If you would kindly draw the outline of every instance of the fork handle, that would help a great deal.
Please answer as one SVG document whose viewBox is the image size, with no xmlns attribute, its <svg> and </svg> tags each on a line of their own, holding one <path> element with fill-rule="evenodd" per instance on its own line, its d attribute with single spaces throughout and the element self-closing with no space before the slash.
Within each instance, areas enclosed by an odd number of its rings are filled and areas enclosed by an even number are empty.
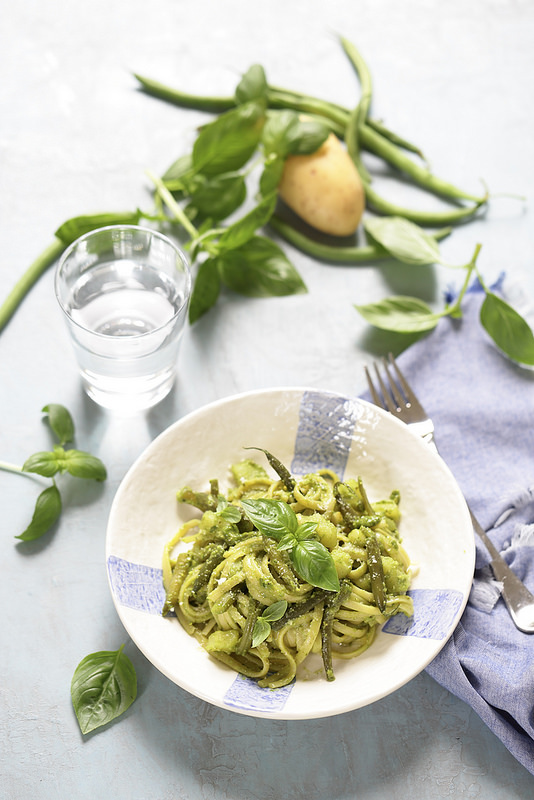
<svg viewBox="0 0 534 800">
<path fill-rule="evenodd" d="M 534 596 L 520 580 L 510 568 L 483 529 L 471 510 L 469 509 L 474 529 L 486 547 L 492 558 L 491 565 L 495 578 L 503 584 L 502 595 L 516 626 L 525 633 L 534 633 Z"/>
</svg>

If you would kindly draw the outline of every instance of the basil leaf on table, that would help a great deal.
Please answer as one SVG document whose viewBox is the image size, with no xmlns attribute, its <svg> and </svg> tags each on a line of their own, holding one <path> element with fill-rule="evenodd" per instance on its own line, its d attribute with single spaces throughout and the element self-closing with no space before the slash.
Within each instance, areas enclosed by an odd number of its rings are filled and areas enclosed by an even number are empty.
<svg viewBox="0 0 534 800">
<path fill-rule="evenodd" d="M 86 734 L 108 723 L 125 712 L 136 699 L 137 691 L 137 680 L 135 670 L 130 660 L 123 652 L 124 644 L 116 651 L 101 651 L 86 656 L 78 665 L 74 673 L 71 684 L 71 698 L 81 731 Z"/>
<path fill-rule="evenodd" d="M 268 86 L 264 68 L 258 64 L 254 64 L 246 72 L 237 86 L 235 92 L 235 98 L 238 105 L 251 101 L 265 98 L 267 94 Z"/>
<path fill-rule="evenodd" d="M 416 224 L 401 217 L 391 216 L 393 217 L 370 218 L 364 222 L 364 227 L 367 233 L 393 256 L 403 263 L 422 266 L 440 262 L 441 258 L 439 248 L 435 239 Z"/>
<path fill-rule="evenodd" d="M 52 403 L 43 407 L 42 412 L 48 415 L 48 423 L 58 439 L 60 445 L 72 442 L 74 438 L 74 424 L 69 411 L 62 404 Z"/>
<path fill-rule="evenodd" d="M 278 194 L 274 191 L 262 199 L 253 209 L 240 219 L 228 227 L 221 236 L 218 242 L 219 253 L 229 250 L 234 250 L 243 245 L 253 237 L 257 229 L 267 223 L 273 214 L 276 204 Z"/>
<path fill-rule="evenodd" d="M 267 156 L 274 155 L 285 158 L 289 155 L 305 155 L 317 151 L 329 135 L 329 130 L 326 126 L 315 120 L 301 119 L 297 112 L 288 109 L 269 112 L 262 134 L 261 142 Z"/>
<path fill-rule="evenodd" d="M 520 363 L 528 365 L 534 365 L 534 334 L 525 320 L 509 305 L 503 300 L 492 292 L 487 291 L 480 312 L 480 321 L 484 328 L 501 350 L 512 359 Z"/>
<path fill-rule="evenodd" d="M 262 172 L 260 176 L 259 185 L 260 193 L 264 196 L 277 189 L 283 174 L 285 161 L 281 156 L 273 156 L 266 159 Z"/>
<path fill-rule="evenodd" d="M 51 478 L 57 474 L 61 470 L 57 455 L 55 451 L 38 451 L 27 458 L 22 467 L 22 471 L 42 475 L 40 476 Z"/>
<path fill-rule="evenodd" d="M 74 449 L 70 449 L 64 452 L 64 469 L 74 477 L 99 481 L 105 480 L 107 476 L 106 469 L 100 459 L 92 454 Z"/>
<path fill-rule="evenodd" d="M 191 194 L 191 204 L 203 215 L 218 221 L 226 218 L 241 206 L 246 198 L 247 190 L 244 176 L 239 173 L 233 172 L 215 176 L 202 182 Z"/>
<path fill-rule="evenodd" d="M 32 541 L 44 535 L 55 523 L 61 514 L 62 508 L 62 503 L 59 491 L 54 484 L 41 492 L 37 499 L 32 519 L 29 525 L 23 533 L 15 537 L 23 541 Z"/>
<path fill-rule="evenodd" d="M 378 302 L 364 305 L 355 305 L 356 309 L 367 322 L 380 329 L 404 333 L 412 333 L 429 331 L 435 327 L 442 314 L 436 313 L 423 301 L 413 297 L 401 296 L 394 296 Z"/>
<path fill-rule="evenodd" d="M 217 259 L 215 258 L 208 258 L 204 262 L 200 263 L 195 280 L 189 307 L 189 320 L 192 325 L 195 322 L 215 305 L 219 296 L 221 283 Z"/>
<path fill-rule="evenodd" d="M 214 175 L 240 169 L 252 156 L 258 145 L 264 120 L 264 105 L 257 102 L 250 102 L 224 113 L 206 125 L 200 132 L 193 146 L 193 164 L 195 169 L 206 175 Z"/>
<path fill-rule="evenodd" d="M 67 245 L 71 243 L 81 236 L 101 227 L 119 224 L 138 224 L 141 217 L 141 212 L 137 210 L 133 212 L 104 213 L 92 215 L 84 215 L 71 218 L 62 224 L 55 232 L 55 236 Z"/>
<path fill-rule="evenodd" d="M 299 293 L 307 293 L 307 288 L 299 274 L 278 245 L 272 241 L 262 236 L 254 236 L 241 247 L 221 254 L 218 259 L 221 277 L 227 287 L 243 295 L 250 297 L 261 297 L 284 296 Z"/>
</svg>

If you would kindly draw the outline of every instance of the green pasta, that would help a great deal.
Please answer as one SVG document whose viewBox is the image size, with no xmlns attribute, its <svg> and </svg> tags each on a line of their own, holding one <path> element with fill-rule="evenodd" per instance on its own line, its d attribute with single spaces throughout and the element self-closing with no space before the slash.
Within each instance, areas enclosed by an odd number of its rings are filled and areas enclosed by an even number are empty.
<svg viewBox="0 0 534 800">
<path fill-rule="evenodd" d="M 400 519 L 399 492 L 393 491 L 388 499 L 370 503 L 361 478 L 342 481 L 330 469 L 322 469 L 296 479 L 269 452 L 263 451 L 277 475 L 272 478 L 261 465 L 247 458 L 231 466 L 234 487 L 220 495 L 217 480 L 211 480 L 209 493 L 182 487 L 177 493 L 177 500 L 200 509 L 201 515 L 185 523 L 165 547 L 163 558 L 163 580 L 166 593 L 163 615 L 173 611 L 186 631 L 197 639 L 210 655 L 241 674 L 257 679 L 261 687 L 278 688 L 295 680 L 298 667 L 311 653 L 322 656 L 326 680 L 334 680 L 333 658 L 350 659 L 364 652 L 372 643 L 380 626 L 394 614 L 413 615 L 413 603 L 407 593 L 412 574 L 409 558 L 402 545 L 398 529 Z M 251 521 L 251 509 L 259 504 L 290 525 L 279 534 Z M 323 564 L 331 573 L 327 583 L 309 576 L 320 575 Z"/>
</svg>

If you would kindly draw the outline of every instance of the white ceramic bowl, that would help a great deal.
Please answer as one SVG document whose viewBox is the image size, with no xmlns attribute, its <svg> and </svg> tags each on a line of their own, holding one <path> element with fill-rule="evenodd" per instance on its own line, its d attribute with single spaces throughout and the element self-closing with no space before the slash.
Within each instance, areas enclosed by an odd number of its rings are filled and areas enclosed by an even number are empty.
<svg viewBox="0 0 534 800">
<path fill-rule="evenodd" d="M 474 571 L 475 545 L 468 510 L 456 482 L 443 461 L 400 421 L 365 401 L 307 388 L 282 388 L 241 394 L 215 402 L 179 420 L 154 440 L 128 471 L 115 496 L 108 523 L 106 553 L 109 581 L 115 607 L 129 635 L 146 657 L 168 678 L 192 694 L 222 708 L 251 716 L 284 719 L 318 718 L 350 711 L 387 696 L 421 672 L 443 647 L 458 622 L 467 601 Z M 366 653 L 351 660 L 334 659 L 335 682 L 325 681 L 319 657 L 311 658 L 303 678 L 279 690 L 259 689 L 254 681 L 241 677 L 209 656 L 182 628 L 176 618 L 160 616 L 164 595 L 161 579 L 161 560 L 164 545 L 194 511 L 176 502 L 176 490 L 187 484 L 198 490 L 207 490 L 210 478 L 218 478 L 223 490 L 229 483 L 229 464 L 248 456 L 244 446 L 264 447 L 278 457 L 297 476 L 324 466 L 334 469 L 343 478 L 362 476 L 371 501 L 387 497 L 393 488 L 401 491 L 401 531 L 404 547 L 419 570 L 411 589 L 416 613 L 409 619 L 400 614 L 388 621 Z"/>
</svg>

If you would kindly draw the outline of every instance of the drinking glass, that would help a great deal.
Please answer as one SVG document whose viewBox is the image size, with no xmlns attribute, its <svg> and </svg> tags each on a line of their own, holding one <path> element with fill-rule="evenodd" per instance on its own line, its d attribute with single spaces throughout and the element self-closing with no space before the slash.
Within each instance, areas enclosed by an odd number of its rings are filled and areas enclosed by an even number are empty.
<svg viewBox="0 0 534 800">
<path fill-rule="evenodd" d="M 67 324 L 85 390 L 94 401 L 106 408 L 128 411 L 147 409 L 160 401 L 168 394 L 175 380 L 179 348 L 186 320 L 191 288 L 191 275 L 186 256 L 169 238 L 154 230 L 132 225 L 116 225 L 97 229 L 82 236 L 70 245 L 59 260 L 55 276 L 55 292 Z"/>
</svg>

